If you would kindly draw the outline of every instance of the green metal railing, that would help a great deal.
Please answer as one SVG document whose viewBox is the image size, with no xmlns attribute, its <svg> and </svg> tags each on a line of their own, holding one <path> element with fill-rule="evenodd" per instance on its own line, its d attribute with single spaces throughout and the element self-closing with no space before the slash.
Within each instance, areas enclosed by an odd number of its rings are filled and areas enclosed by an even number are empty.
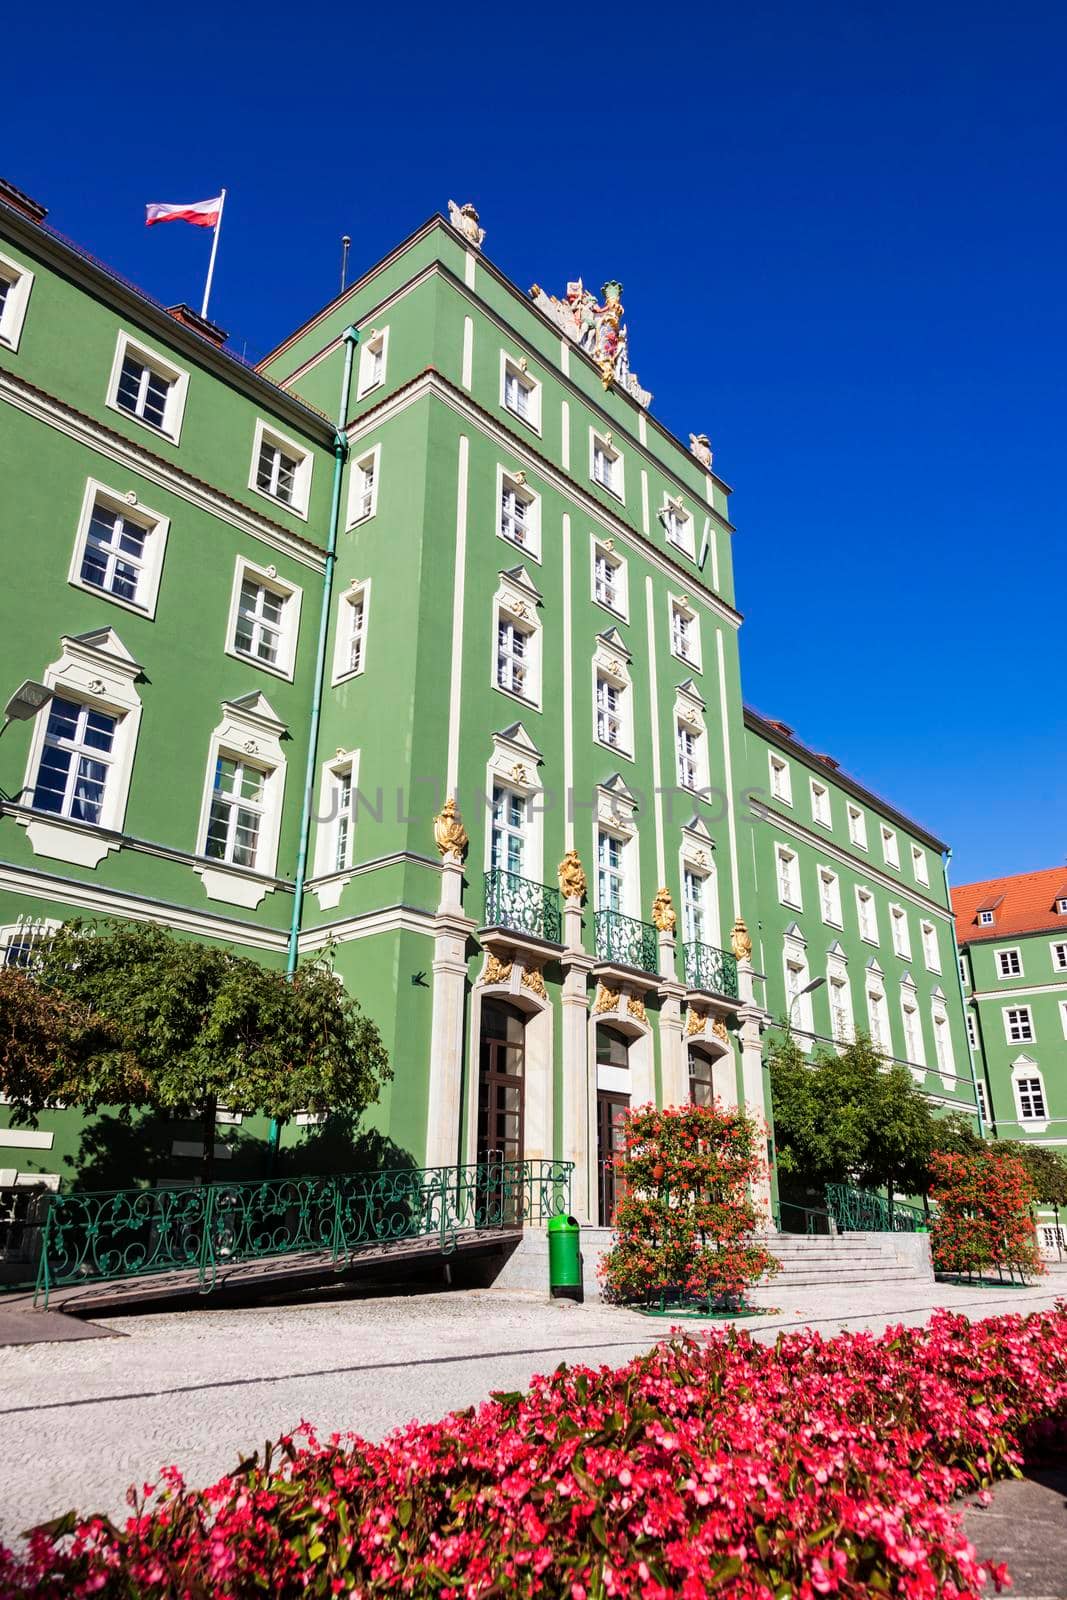
<svg viewBox="0 0 1067 1600">
<path fill-rule="evenodd" d="M 602 961 L 611 961 L 652 973 L 659 971 L 658 934 L 654 926 L 611 910 L 603 910 L 595 913 L 594 920 L 596 957 Z"/>
<path fill-rule="evenodd" d="M 198 1292 L 210 1293 L 221 1267 L 291 1255 L 322 1254 L 337 1271 L 368 1248 L 406 1240 L 435 1239 L 444 1255 L 456 1249 L 458 1234 L 469 1231 L 504 1231 L 569 1213 L 572 1162 L 532 1160 L 330 1176 L 212 1184 L 184 1189 L 138 1189 L 49 1195 L 43 1224 L 34 1302 L 56 1287 L 118 1281 L 171 1272 L 195 1273 Z"/>
<path fill-rule="evenodd" d="M 682 946 L 684 974 L 687 986 L 692 989 L 700 989 L 735 999 L 739 997 L 737 962 L 733 954 L 695 940 Z"/>
<path fill-rule="evenodd" d="M 881 1232 L 916 1232 L 928 1225 L 928 1218 L 921 1208 L 895 1201 L 891 1206 L 886 1197 L 844 1185 L 826 1185 L 827 1208 L 840 1232 L 862 1231 Z"/>
<path fill-rule="evenodd" d="M 561 943 L 561 918 L 558 890 L 501 869 L 493 869 L 485 873 L 485 923 L 522 932 L 556 943 Z"/>
</svg>

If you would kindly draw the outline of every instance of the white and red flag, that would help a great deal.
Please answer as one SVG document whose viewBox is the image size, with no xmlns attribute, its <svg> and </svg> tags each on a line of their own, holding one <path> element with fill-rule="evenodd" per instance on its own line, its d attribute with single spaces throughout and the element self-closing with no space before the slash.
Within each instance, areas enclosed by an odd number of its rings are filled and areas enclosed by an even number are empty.
<svg viewBox="0 0 1067 1600">
<path fill-rule="evenodd" d="M 216 227 L 220 218 L 224 195 L 212 199 L 184 204 L 150 203 L 146 205 L 146 226 L 151 226 L 157 223 L 179 220 L 201 227 Z"/>
</svg>

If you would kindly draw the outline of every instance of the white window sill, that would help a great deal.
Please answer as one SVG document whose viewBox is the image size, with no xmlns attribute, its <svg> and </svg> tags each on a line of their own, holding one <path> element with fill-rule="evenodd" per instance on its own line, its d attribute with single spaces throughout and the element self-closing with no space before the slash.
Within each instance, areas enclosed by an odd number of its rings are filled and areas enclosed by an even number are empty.
<svg viewBox="0 0 1067 1600">
<path fill-rule="evenodd" d="M 179 440 L 179 434 L 160 427 L 109 400 L 106 406 L 123 419 L 141 427 L 152 436 L 157 439 L 162 439 L 177 447 Z"/>
<path fill-rule="evenodd" d="M 499 684 L 494 681 L 492 686 L 495 691 L 514 701 L 528 710 L 541 712 L 542 708 L 540 700 L 536 700 L 509 689 Z"/>
<path fill-rule="evenodd" d="M 595 594 L 591 597 L 594 604 L 616 620 L 624 623 L 628 625 L 629 621 L 628 613 L 612 606 L 605 601 L 597 598 Z"/>
<path fill-rule="evenodd" d="M 700 661 L 692 657 L 680 653 L 672 647 L 670 653 L 672 657 L 680 662 L 686 667 L 692 671 L 702 673 L 702 665 Z"/>
<path fill-rule="evenodd" d="M 244 664 L 255 668 L 284 681 L 292 682 L 294 677 L 293 667 L 286 668 L 265 661 L 253 655 L 242 652 L 232 647 L 228 646 L 225 651 L 226 655 Z"/>
<path fill-rule="evenodd" d="M 862 942 L 866 943 L 876 948 L 880 948 L 880 940 L 875 936 L 861 933 L 860 937 Z"/>
<path fill-rule="evenodd" d="M 591 481 L 594 487 L 609 496 L 621 505 L 625 506 L 625 499 L 622 493 L 592 477 Z"/>
<path fill-rule="evenodd" d="M 361 400 L 374 393 L 378 390 L 384 388 L 384 378 L 380 378 L 365 387 L 357 389 L 356 399 Z"/>
<path fill-rule="evenodd" d="M 497 537 L 517 551 L 525 558 L 531 559 L 539 565 L 542 563 L 540 549 L 528 544 L 522 544 L 502 533 L 498 528 Z"/>
<path fill-rule="evenodd" d="M 268 893 L 274 892 L 275 884 L 271 877 L 232 867 L 224 863 L 213 862 L 209 865 L 196 865 L 193 870 L 202 879 L 207 898 L 251 909 L 257 908 Z"/>
<path fill-rule="evenodd" d="M 76 577 L 72 577 L 67 580 L 70 586 L 97 598 L 120 607 L 135 615 L 151 620 L 155 620 L 155 610 L 141 604 L 129 601 L 103 588 L 88 583 Z"/>
<path fill-rule="evenodd" d="M 32 813 L 16 817 L 18 823 L 27 829 L 27 837 L 34 855 L 95 869 L 108 854 L 121 848 L 121 834 L 95 825 L 76 822 L 46 813 Z"/>
<path fill-rule="evenodd" d="M 504 404 L 502 409 L 508 417 L 512 418 L 521 423 L 539 438 L 542 436 L 542 427 L 540 421 L 535 422 L 529 418 L 525 417 L 508 405 Z"/>
<path fill-rule="evenodd" d="M 800 901 L 795 901 L 780 896 L 780 904 L 796 911 L 802 911 L 803 907 Z"/>
<path fill-rule="evenodd" d="M 334 676 L 331 680 L 331 687 L 336 687 L 364 675 L 365 669 L 365 665 L 361 665 L 359 668 L 347 670 Z"/>
<path fill-rule="evenodd" d="M 635 759 L 633 755 L 620 746 L 609 744 L 594 735 L 594 742 L 597 746 L 606 750 L 613 754 L 631 762 Z"/>
<path fill-rule="evenodd" d="M 286 501 L 260 488 L 253 482 L 248 485 L 250 492 L 267 501 L 276 508 L 288 512 L 306 523 L 308 519 L 308 507 L 292 501 Z"/>
<path fill-rule="evenodd" d="M 362 516 L 346 522 L 345 531 L 350 532 L 372 521 L 376 515 L 376 506 L 374 509 Z"/>
</svg>

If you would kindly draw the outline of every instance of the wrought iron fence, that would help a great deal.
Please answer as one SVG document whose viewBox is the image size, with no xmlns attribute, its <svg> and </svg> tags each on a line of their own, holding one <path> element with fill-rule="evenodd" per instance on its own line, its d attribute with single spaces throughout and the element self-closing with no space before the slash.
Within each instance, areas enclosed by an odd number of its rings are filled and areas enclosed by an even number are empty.
<svg viewBox="0 0 1067 1600">
<path fill-rule="evenodd" d="M 337 1270 L 368 1247 L 406 1240 L 434 1237 L 443 1254 L 455 1250 L 458 1235 L 469 1230 L 507 1230 L 569 1212 L 572 1162 L 529 1160 L 370 1173 L 212 1184 L 184 1189 L 144 1189 L 50 1195 L 44 1221 L 35 1300 L 59 1286 L 121 1280 L 175 1271 L 193 1272 L 200 1293 L 211 1292 L 220 1267 L 275 1257 L 311 1253 L 323 1255 Z"/>
<path fill-rule="evenodd" d="M 737 962 L 733 954 L 698 941 L 683 944 L 683 961 L 686 985 L 690 988 L 705 990 L 735 999 L 739 997 Z"/>
<path fill-rule="evenodd" d="M 500 926 L 522 932 L 557 943 L 561 943 L 561 918 L 558 890 L 501 869 L 494 869 L 485 873 L 485 924 Z"/>
<path fill-rule="evenodd" d="M 611 910 L 595 912 L 594 921 L 596 954 L 599 960 L 615 962 L 652 973 L 658 972 L 658 934 L 654 926 Z"/>
<path fill-rule="evenodd" d="M 921 1208 L 895 1201 L 891 1206 L 886 1197 L 848 1186 L 831 1184 L 826 1187 L 827 1207 L 839 1231 L 916 1232 L 928 1225 L 928 1217 Z"/>
</svg>

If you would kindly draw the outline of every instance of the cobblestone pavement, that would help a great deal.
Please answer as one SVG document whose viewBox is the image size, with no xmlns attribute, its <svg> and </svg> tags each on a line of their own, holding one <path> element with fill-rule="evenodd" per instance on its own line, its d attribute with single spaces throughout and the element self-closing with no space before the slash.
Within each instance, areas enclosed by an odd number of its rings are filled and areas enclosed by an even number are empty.
<svg viewBox="0 0 1067 1600">
<path fill-rule="evenodd" d="M 201 1309 L 108 1319 L 103 1325 L 120 1337 L 10 1347 L 4 1351 L 0 1389 L 0 1536 L 10 1541 L 32 1524 L 71 1508 L 121 1515 L 128 1484 L 151 1481 L 161 1464 L 178 1463 L 192 1484 L 211 1482 L 251 1447 L 309 1420 L 322 1432 L 353 1430 L 375 1438 L 413 1417 L 430 1418 L 484 1399 L 493 1390 L 518 1388 L 561 1361 L 618 1364 L 667 1335 L 670 1324 L 594 1302 L 581 1307 L 536 1295 L 488 1290 L 432 1293 L 378 1299 L 309 1297 L 285 1306 Z M 759 1338 L 773 1339 L 778 1329 L 811 1325 L 828 1335 L 840 1329 L 924 1322 L 939 1304 L 977 1317 L 1052 1307 L 1057 1290 L 992 1291 L 909 1283 L 762 1291 L 763 1304 L 780 1308 L 742 1325 Z"/>
</svg>

